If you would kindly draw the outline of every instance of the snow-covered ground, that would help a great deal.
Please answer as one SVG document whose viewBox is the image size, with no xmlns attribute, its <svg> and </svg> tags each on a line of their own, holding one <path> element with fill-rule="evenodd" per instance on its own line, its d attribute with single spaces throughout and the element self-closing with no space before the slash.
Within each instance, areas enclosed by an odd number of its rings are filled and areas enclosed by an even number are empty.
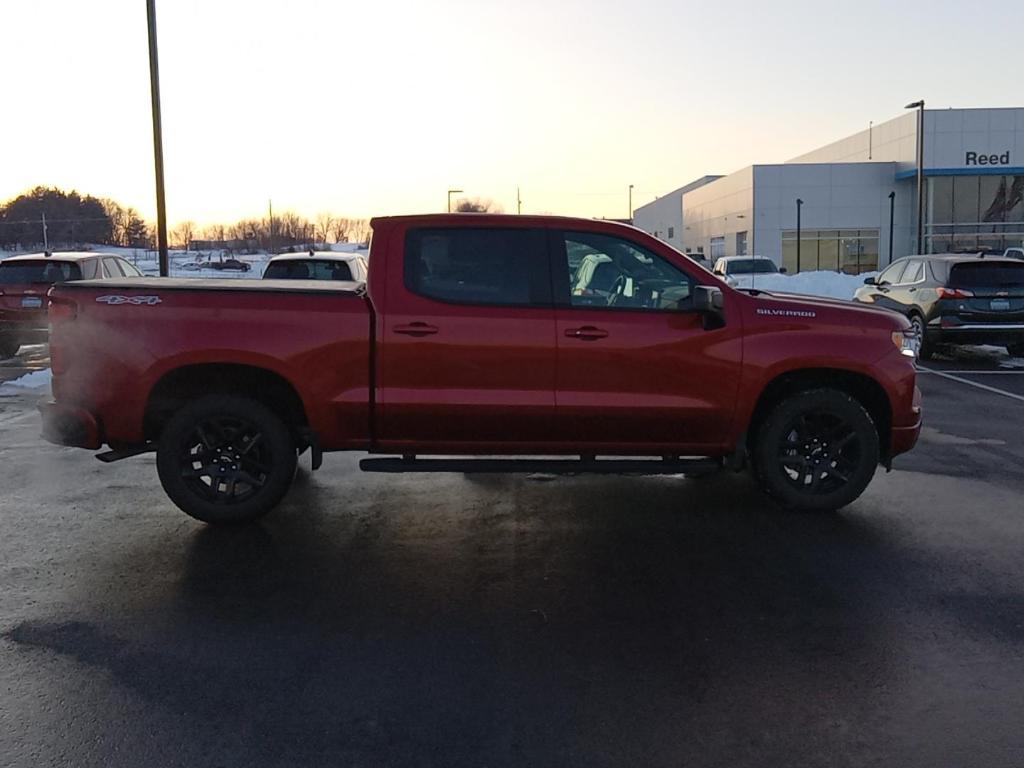
<svg viewBox="0 0 1024 768">
<path fill-rule="evenodd" d="M 867 277 L 875 276 L 878 272 L 870 272 L 859 275 L 851 275 L 829 271 L 810 271 L 792 275 L 784 274 L 763 274 L 734 276 L 737 288 L 754 288 L 762 290 L 844 299 L 852 299 L 856 290 L 862 285 Z"/>
<path fill-rule="evenodd" d="M 50 388 L 52 375 L 50 369 L 45 369 L 26 374 L 16 379 L 0 384 L 0 397 L 35 393 L 44 394 Z"/>
</svg>

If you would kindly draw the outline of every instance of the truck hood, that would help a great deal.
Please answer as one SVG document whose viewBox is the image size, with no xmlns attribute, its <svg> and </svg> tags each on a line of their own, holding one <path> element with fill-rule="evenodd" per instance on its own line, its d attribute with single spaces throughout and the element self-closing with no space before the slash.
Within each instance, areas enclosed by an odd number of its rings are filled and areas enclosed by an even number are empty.
<svg viewBox="0 0 1024 768">
<path fill-rule="evenodd" d="M 910 326 L 909 321 L 899 313 L 882 308 L 846 300 L 795 294 L 769 292 L 765 291 L 754 294 L 740 292 L 752 302 L 754 313 L 764 317 L 784 317 L 812 319 L 819 318 L 828 322 L 855 325 L 866 325 L 893 330 L 907 330 Z"/>
</svg>

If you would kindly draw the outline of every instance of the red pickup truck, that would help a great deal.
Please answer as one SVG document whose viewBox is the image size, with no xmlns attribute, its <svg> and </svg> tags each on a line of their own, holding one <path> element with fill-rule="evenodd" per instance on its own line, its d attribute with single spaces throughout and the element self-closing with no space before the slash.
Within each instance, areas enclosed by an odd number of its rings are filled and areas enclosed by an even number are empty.
<svg viewBox="0 0 1024 768">
<path fill-rule="evenodd" d="M 751 467 L 765 491 L 786 507 L 816 510 L 843 507 L 865 490 L 877 467 L 914 446 L 922 420 L 909 322 L 895 313 L 845 302 L 733 289 L 674 249 L 634 228 L 609 222 L 566 218 L 457 214 L 375 218 L 368 282 L 138 279 L 65 283 L 52 288 L 49 305 L 54 399 L 42 405 L 44 437 L 59 444 L 109 450 L 99 457 L 109 461 L 155 450 L 160 483 L 184 512 L 209 523 L 252 521 L 276 506 L 290 487 L 298 455 L 308 450 L 315 470 L 324 451 L 356 450 L 388 456 L 362 460 L 364 471 L 508 471 L 682 473 L 710 466 Z"/>
</svg>

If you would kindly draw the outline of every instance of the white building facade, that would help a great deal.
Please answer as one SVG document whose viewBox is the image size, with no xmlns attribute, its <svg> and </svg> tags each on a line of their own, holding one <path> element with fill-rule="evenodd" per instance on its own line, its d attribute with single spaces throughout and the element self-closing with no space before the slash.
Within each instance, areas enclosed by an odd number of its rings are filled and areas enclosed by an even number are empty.
<svg viewBox="0 0 1024 768">
<path fill-rule="evenodd" d="M 670 224 L 683 232 L 672 244 L 681 250 L 707 256 L 764 255 L 793 272 L 822 268 L 857 273 L 877 269 L 900 257 L 917 252 L 917 113 L 912 112 L 781 164 L 753 166 L 682 191 L 679 217 Z M 924 204 L 923 251 L 931 253 L 984 248 L 999 250 L 1024 243 L 1024 108 L 924 111 Z M 653 234 L 643 208 L 636 211 L 635 225 Z M 662 240 L 670 223 L 660 222 Z"/>
</svg>

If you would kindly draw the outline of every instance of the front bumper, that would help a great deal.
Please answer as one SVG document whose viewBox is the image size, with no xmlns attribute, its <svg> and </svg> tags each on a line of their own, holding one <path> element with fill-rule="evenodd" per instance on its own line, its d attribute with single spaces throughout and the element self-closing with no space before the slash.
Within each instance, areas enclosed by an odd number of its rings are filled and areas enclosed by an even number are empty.
<svg viewBox="0 0 1024 768">
<path fill-rule="evenodd" d="M 101 431 L 97 419 L 89 412 L 81 408 L 61 404 L 51 399 L 40 403 L 38 407 L 42 417 L 42 437 L 47 441 L 58 445 L 91 449 L 98 449 L 102 446 Z"/>
<path fill-rule="evenodd" d="M 915 386 L 913 398 L 912 410 L 916 418 L 916 422 L 908 426 L 893 427 L 891 431 L 891 439 L 890 458 L 909 451 L 914 447 L 919 437 L 923 421 L 922 410 L 922 396 L 919 388 Z"/>
</svg>

